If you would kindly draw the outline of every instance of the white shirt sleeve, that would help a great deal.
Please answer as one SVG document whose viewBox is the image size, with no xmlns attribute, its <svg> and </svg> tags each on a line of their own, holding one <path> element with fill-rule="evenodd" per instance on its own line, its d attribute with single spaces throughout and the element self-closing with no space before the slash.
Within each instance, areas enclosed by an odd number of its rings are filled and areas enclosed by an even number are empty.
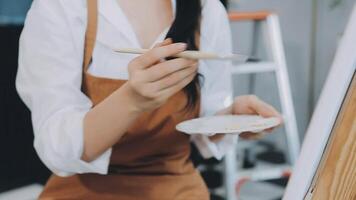
<svg viewBox="0 0 356 200">
<path fill-rule="evenodd" d="M 92 105 L 91 101 L 81 91 L 82 69 L 82 64 L 83 50 L 75 48 L 73 35 L 63 8 L 59 0 L 54 0 L 49 1 L 43 0 L 35 0 L 28 14 L 20 41 L 19 60 L 19 67 L 16 82 L 17 90 L 22 99 L 31 111 L 35 138 L 34 143 L 35 148 L 40 158 L 43 162 L 51 171 L 60 176 L 68 176 L 77 173 L 98 173 L 103 174 L 107 173 L 111 152 L 111 148 L 95 160 L 89 163 L 81 160 L 83 148 L 83 119 L 86 113 L 91 109 Z"/>
<path fill-rule="evenodd" d="M 201 101 L 201 111 L 200 116 L 210 116 L 216 114 L 216 112 L 231 105 L 232 101 L 232 92 L 231 69 L 232 65 L 230 61 L 204 60 L 200 62 L 199 72 L 202 76 Z M 230 26 L 227 14 L 224 7 L 222 5 L 218 0 L 206 0 L 203 6 L 201 29 L 201 50 L 208 52 L 217 52 L 221 54 L 227 54 L 232 53 L 232 43 Z M 214 143 L 207 136 L 200 135 L 191 137 L 193 141 L 204 158 L 216 157 L 217 159 L 221 159 L 227 151 L 233 148 L 236 144 L 237 140 L 237 136 L 231 135 L 225 135 L 223 139 Z"/>
</svg>

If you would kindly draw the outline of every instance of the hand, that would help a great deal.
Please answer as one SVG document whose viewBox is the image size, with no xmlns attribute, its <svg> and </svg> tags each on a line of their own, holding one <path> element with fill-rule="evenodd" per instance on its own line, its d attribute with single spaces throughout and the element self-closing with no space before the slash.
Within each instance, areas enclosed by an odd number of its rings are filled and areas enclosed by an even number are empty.
<svg viewBox="0 0 356 200">
<path fill-rule="evenodd" d="M 146 53 L 132 60 L 129 64 L 129 78 L 127 86 L 130 92 L 128 93 L 135 108 L 140 112 L 148 111 L 157 108 L 163 104 L 173 95 L 181 90 L 193 80 L 197 73 L 198 67 L 197 61 L 181 58 L 177 58 L 166 61 L 165 58 L 175 55 L 186 50 L 186 44 L 182 43 L 178 43 L 172 44 L 172 40 L 168 39 Z"/>
<path fill-rule="evenodd" d="M 252 95 L 249 95 L 245 96 L 241 96 L 236 98 L 232 106 L 232 114 L 255 114 L 259 115 L 263 117 L 276 117 L 280 119 L 280 123 L 282 123 L 283 119 L 281 115 L 275 108 L 261 100 L 256 96 Z M 260 133 L 255 133 L 248 132 L 244 133 L 241 133 L 240 136 L 241 137 L 245 139 L 256 139 L 260 138 L 264 135 Z M 274 128 L 270 128 L 272 129 L 264 130 L 268 132 L 272 132 Z"/>
<path fill-rule="evenodd" d="M 217 113 L 217 115 L 226 115 L 228 114 L 241 115 L 245 114 L 250 115 L 259 115 L 263 117 L 276 117 L 280 119 L 281 124 L 283 120 L 281 115 L 275 108 L 259 99 L 259 98 L 253 95 L 246 95 L 244 96 L 240 96 L 235 99 L 232 105 L 225 109 Z M 246 132 L 240 134 L 240 137 L 246 139 L 258 139 L 262 137 L 263 135 L 262 133 L 258 133 Z M 223 136 L 219 135 L 216 135 L 218 136 L 214 136 L 210 139 L 217 140 L 219 139 Z M 264 131 L 270 132 L 275 128 L 270 128 L 272 129 L 270 129 Z"/>
</svg>

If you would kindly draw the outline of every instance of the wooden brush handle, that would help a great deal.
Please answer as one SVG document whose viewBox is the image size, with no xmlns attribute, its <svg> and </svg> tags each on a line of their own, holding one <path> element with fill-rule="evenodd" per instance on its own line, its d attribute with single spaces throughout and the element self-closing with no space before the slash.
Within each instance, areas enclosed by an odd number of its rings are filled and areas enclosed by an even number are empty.
<svg viewBox="0 0 356 200">
<path fill-rule="evenodd" d="M 208 53 L 204 52 L 187 50 L 188 51 L 185 51 L 175 55 L 174 57 L 177 57 L 191 59 L 217 59 L 220 57 L 217 55 L 212 53 Z M 128 48 L 119 48 L 121 49 L 117 49 L 114 51 L 121 53 L 139 54 L 143 54 L 149 51 L 148 49 L 144 49 Z"/>
</svg>

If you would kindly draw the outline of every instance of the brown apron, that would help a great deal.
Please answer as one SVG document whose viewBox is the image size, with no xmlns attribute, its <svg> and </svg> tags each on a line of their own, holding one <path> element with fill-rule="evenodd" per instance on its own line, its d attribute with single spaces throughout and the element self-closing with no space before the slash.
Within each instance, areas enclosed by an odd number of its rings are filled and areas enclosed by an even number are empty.
<svg viewBox="0 0 356 200">
<path fill-rule="evenodd" d="M 182 90 L 172 97 L 162 106 L 154 111 L 142 114 L 113 148 L 108 175 L 90 174 L 82 174 L 64 178 L 52 175 L 39 199 L 89 199 L 150 200 L 209 200 L 209 194 L 206 186 L 199 173 L 194 167 L 190 159 L 190 137 L 175 130 L 175 125 L 179 122 L 199 116 L 199 105 L 189 112 L 183 109 L 188 99 Z M 83 91 L 92 101 L 95 106 L 126 82 L 125 80 L 117 80 L 97 77 L 90 75 L 87 71 L 92 55 L 96 38 L 97 26 L 97 0 L 88 0 L 88 25 L 85 40 L 85 46 L 83 68 Z"/>
</svg>

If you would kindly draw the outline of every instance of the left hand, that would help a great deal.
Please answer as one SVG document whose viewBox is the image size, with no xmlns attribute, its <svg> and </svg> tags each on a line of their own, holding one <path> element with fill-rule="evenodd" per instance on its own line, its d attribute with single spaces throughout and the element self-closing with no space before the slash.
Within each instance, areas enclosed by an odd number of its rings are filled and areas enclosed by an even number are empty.
<svg viewBox="0 0 356 200">
<path fill-rule="evenodd" d="M 244 115 L 242 114 L 249 115 L 259 115 L 263 117 L 276 117 L 280 119 L 280 123 L 284 122 L 283 121 L 281 114 L 272 106 L 259 99 L 259 98 L 254 95 L 243 95 L 245 96 L 240 96 L 235 99 L 232 105 L 225 109 L 218 112 L 216 115 L 226 115 L 230 114 L 237 115 Z M 239 136 L 245 139 L 258 139 L 264 136 L 263 135 L 262 133 L 258 133 L 246 132 L 245 133 L 241 133 Z M 221 135 L 216 135 L 211 137 L 210 138 L 210 139 L 215 140 L 217 140 L 223 136 Z M 270 129 L 264 131 L 270 132 L 275 128 L 270 128 L 272 129 Z"/>
</svg>

